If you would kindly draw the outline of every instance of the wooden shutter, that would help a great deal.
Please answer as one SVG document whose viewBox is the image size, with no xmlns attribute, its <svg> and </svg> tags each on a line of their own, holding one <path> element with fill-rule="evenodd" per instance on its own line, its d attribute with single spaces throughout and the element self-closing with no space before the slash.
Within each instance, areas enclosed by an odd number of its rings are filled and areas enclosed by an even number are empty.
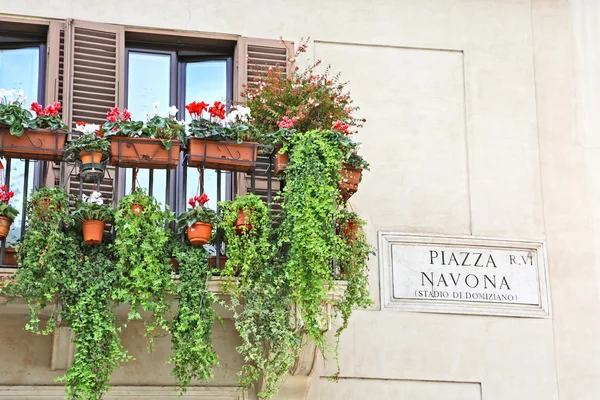
<svg viewBox="0 0 600 400">
<path fill-rule="evenodd" d="M 70 125 L 80 120 L 92 123 L 103 123 L 106 117 L 106 113 L 110 107 L 123 107 L 124 100 L 124 28 L 120 26 L 72 20 L 67 20 L 65 34 L 65 79 L 64 83 L 66 120 Z"/>
<path fill-rule="evenodd" d="M 256 80 L 270 67 L 283 66 L 292 55 L 294 50 L 292 42 L 282 42 L 278 40 L 257 39 L 241 37 L 238 41 L 235 53 L 235 61 L 236 71 L 234 85 L 234 101 L 243 102 L 244 100 L 241 96 L 245 86 L 251 86 L 256 85 Z M 265 167 L 263 163 L 268 164 L 270 160 L 269 155 L 259 155 L 257 159 L 261 164 L 255 169 L 255 193 L 267 202 L 269 192 L 267 170 L 273 166 Z M 240 185 L 237 189 L 237 193 L 248 193 L 251 189 L 251 175 L 242 173 L 244 179 L 239 179 Z M 280 181 L 273 175 L 271 181 L 271 200 L 280 189 Z M 281 208 L 278 203 L 272 203 L 272 215 L 278 214 Z M 288 67 L 284 73 L 290 73 Z"/>
<path fill-rule="evenodd" d="M 59 49 L 58 55 L 53 54 L 54 61 L 58 64 L 54 94 L 55 98 L 63 103 L 63 121 L 73 129 L 76 121 L 99 124 L 105 122 L 107 110 L 112 107 L 124 107 L 124 28 L 120 26 L 68 19 L 61 26 L 57 26 L 53 37 L 58 37 Z M 100 190 L 108 201 L 112 202 L 114 173 L 118 172 L 113 168 L 107 167 L 108 173 L 97 190 Z M 76 195 L 80 194 L 80 186 L 86 195 L 93 190 L 93 184 L 83 184 L 72 174 L 69 178 L 69 191 Z M 71 173 L 71 166 L 62 170 L 63 179 L 66 173 Z"/>
</svg>

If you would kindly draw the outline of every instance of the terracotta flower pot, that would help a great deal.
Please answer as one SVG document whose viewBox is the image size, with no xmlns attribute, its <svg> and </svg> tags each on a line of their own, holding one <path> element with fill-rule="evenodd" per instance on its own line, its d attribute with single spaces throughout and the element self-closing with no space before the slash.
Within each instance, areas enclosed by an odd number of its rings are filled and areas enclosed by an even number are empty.
<svg viewBox="0 0 600 400">
<path fill-rule="evenodd" d="M 101 152 L 87 152 L 83 151 L 78 155 L 81 161 L 81 165 L 80 172 L 83 176 L 98 175 L 102 176 L 105 168 L 103 163 L 101 162 L 103 155 Z"/>
<path fill-rule="evenodd" d="M 342 226 L 339 233 L 342 238 L 346 239 L 346 241 L 357 238 L 357 237 L 359 233 L 360 226 L 356 221 L 352 220 L 350 220 Z"/>
<path fill-rule="evenodd" d="M 0 152 L 4 157 L 34 160 L 57 161 L 62 160 L 67 135 L 62 131 L 53 132 L 48 129 L 42 129 L 34 130 L 26 129 L 24 133 L 19 137 L 10 134 L 9 128 L 0 126 Z"/>
<path fill-rule="evenodd" d="M 273 164 L 275 177 L 281 174 L 287 167 L 289 163 L 289 156 L 287 152 L 285 153 L 279 153 L 279 149 L 276 148 L 276 152 Z"/>
<path fill-rule="evenodd" d="M 361 180 L 362 168 L 356 168 L 350 165 L 346 164 L 342 164 L 341 173 L 342 180 L 339 184 L 338 188 L 340 189 L 342 196 L 346 201 L 358 190 L 358 186 Z"/>
<path fill-rule="evenodd" d="M 169 263 L 171 267 L 171 268 L 174 272 L 178 273 L 179 269 L 179 263 L 175 257 L 170 257 Z"/>
<path fill-rule="evenodd" d="M 227 262 L 228 258 L 229 257 L 224 256 L 220 256 L 219 259 L 219 270 L 223 270 L 225 267 L 225 263 Z M 209 258 L 209 266 L 211 269 L 215 269 L 217 267 L 216 264 L 216 258 L 217 257 L 213 256 Z"/>
<path fill-rule="evenodd" d="M 192 245 L 199 246 L 203 245 L 209 242 L 211 235 L 213 226 L 209 223 L 203 222 L 198 222 L 187 228 L 187 235 L 189 240 Z"/>
<path fill-rule="evenodd" d="M 109 140 L 111 148 L 111 165 L 116 166 L 130 168 L 138 167 L 143 168 L 166 169 L 175 169 L 179 162 L 181 146 L 181 141 L 177 140 L 172 141 L 171 149 L 167 150 L 163 145 L 161 139 L 123 137 L 111 136 Z"/>
<path fill-rule="evenodd" d="M 138 216 L 143 212 L 144 208 L 143 206 L 138 203 L 133 203 L 130 207 L 130 208 L 132 212 L 135 216 Z"/>
<path fill-rule="evenodd" d="M 248 172 L 253 168 L 256 160 L 258 148 L 258 143 L 250 142 L 239 143 L 233 142 L 218 141 L 205 139 L 192 138 L 188 140 L 188 166 L 193 167 L 202 167 L 219 170 L 243 172 Z"/>
<path fill-rule="evenodd" d="M 0 239 L 5 239 L 8 235 L 12 222 L 9 218 L 2 216 L 0 216 Z"/>
<path fill-rule="evenodd" d="M 249 222 L 251 211 L 247 212 L 246 214 L 243 210 L 239 210 L 238 215 L 238 217 L 235 222 L 234 225 L 236 229 L 236 233 L 237 235 L 241 235 L 246 233 L 250 231 L 253 227 L 252 226 Z"/>
<path fill-rule="evenodd" d="M 10 266 L 15 266 L 17 265 L 16 256 L 16 249 L 14 248 L 10 248 L 6 247 L 5 250 L 4 262 L 3 265 Z"/>
<path fill-rule="evenodd" d="M 82 223 L 83 231 L 84 242 L 91 245 L 98 244 L 102 242 L 102 238 L 105 225 L 105 222 L 101 221 L 93 220 L 89 220 Z"/>
</svg>

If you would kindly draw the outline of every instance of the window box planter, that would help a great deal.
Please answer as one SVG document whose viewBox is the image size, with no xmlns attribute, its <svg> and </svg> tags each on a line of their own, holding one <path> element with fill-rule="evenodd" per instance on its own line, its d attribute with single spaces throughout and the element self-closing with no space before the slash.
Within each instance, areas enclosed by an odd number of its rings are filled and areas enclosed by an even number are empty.
<svg viewBox="0 0 600 400">
<path fill-rule="evenodd" d="M 356 168 L 350 165 L 346 164 L 342 164 L 341 175 L 342 179 L 338 187 L 342 193 L 345 200 L 352 196 L 357 190 L 361 179 L 362 172 L 362 168 Z"/>
<path fill-rule="evenodd" d="M 218 141 L 206 139 L 190 138 L 188 141 L 188 166 L 193 167 L 201 167 L 218 170 L 242 172 L 248 172 L 254 168 L 257 156 L 259 143 L 247 142 L 239 143 L 232 141 Z"/>
<path fill-rule="evenodd" d="M 62 161 L 67 135 L 64 131 L 51 131 L 47 129 L 32 130 L 26 129 L 20 137 L 10 134 L 8 127 L 0 126 L 0 155 L 9 158 L 16 158 L 29 160 Z"/>
<path fill-rule="evenodd" d="M 173 139 L 171 149 L 166 149 L 163 145 L 161 139 L 147 138 L 137 138 L 117 136 L 113 136 L 109 138 L 111 153 L 111 165 L 119 167 L 134 168 L 175 169 L 179 162 L 181 147 L 181 141 Z"/>
<path fill-rule="evenodd" d="M 13 248 L 6 247 L 5 250 L 4 260 L 3 265 L 8 266 L 17 266 L 16 255 L 16 250 L 17 249 Z"/>
</svg>

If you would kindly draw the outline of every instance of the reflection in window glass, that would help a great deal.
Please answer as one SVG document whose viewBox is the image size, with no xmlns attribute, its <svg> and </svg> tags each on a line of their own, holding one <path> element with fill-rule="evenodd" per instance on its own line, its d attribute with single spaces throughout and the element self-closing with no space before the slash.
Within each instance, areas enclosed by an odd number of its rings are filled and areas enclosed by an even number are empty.
<svg viewBox="0 0 600 400">
<path fill-rule="evenodd" d="M 209 104 L 217 100 L 224 101 L 227 99 L 227 66 L 225 60 L 216 60 L 212 61 L 192 62 L 186 64 L 185 91 L 185 102 L 188 104 L 193 101 L 204 101 Z M 217 171 L 206 169 L 204 179 L 204 189 L 211 200 L 207 205 L 216 210 L 217 202 Z M 198 170 L 194 168 L 188 168 L 187 176 L 186 200 L 191 197 L 196 195 L 199 187 L 198 182 L 200 175 Z M 225 200 L 226 190 L 226 173 L 221 172 L 221 200 Z M 186 110 L 186 121 L 190 121 L 190 117 Z"/>
<path fill-rule="evenodd" d="M 11 90 L 23 90 L 26 98 L 25 106 L 38 99 L 39 69 L 39 47 L 12 49 L 0 49 L 0 88 Z M 33 188 L 34 161 L 28 161 L 13 159 L 11 163 L 10 180 L 10 190 L 14 191 L 15 195 L 10 201 L 11 205 L 20 211 L 11 227 L 6 243 L 8 247 L 13 247 L 21 235 L 21 227 L 23 215 L 23 203 L 25 198 L 24 189 L 25 178 L 24 174 L 26 161 L 30 163 L 28 185 L 27 190 L 29 194 Z M 6 159 L 0 159 L 4 168 L 0 170 L 0 182 L 5 183 Z"/>
<path fill-rule="evenodd" d="M 127 108 L 131 112 L 133 120 L 146 120 L 146 114 L 152 114 L 155 102 L 159 104 L 159 112 L 167 114 L 170 103 L 171 56 L 167 54 L 154 54 L 135 52 L 129 52 L 128 77 L 128 100 Z M 166 170 L 155 170 L 153 180 L 153 196 L 162 204 L 166 204 Z M 149 189 L 150 179 L 150 171 L 142 168 L 137 175 L 138 186 Z M 127 169 L 125 193 L 129 193 L 132 183 L 133 169 Z"/>
<path fill-rule="evenodd" d="M 39 47 L 34 48 L 12 49 L 0 49 L 0 88 L 7 89 L 23 90 L 28 100 L 27 104 L 37 100 L 38 96 L 39 62 Z"/>
</svg>

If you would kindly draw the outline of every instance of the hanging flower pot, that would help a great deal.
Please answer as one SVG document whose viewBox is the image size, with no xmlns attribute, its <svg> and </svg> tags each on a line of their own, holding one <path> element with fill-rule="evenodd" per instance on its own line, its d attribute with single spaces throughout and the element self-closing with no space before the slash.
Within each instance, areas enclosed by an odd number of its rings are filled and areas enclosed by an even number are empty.
<svg viewBox="0 0 600 400">
<path fill-rule="evenodd" d="M 359 232 L 360 226 L 357 222 L 353 220 L 348 220 L 342 228 L 341 232 L 341 236 L 347 240 L 355 239 L 357 237 Z"/>
<path fill-rule="evenodd" d="M 238 215 L 238 217 L 235 222 L 234 225 L 235 226 L 237 235 L 241 235 L 247 233 L 253 228 L 251 224 L 250 223 L 251 210 L 250 209 L 247 213 L 242 210 L 239 210 Z"/>
<path fill-rule="evenodd" d="M 280 148 L 276 148 L 275 150 L 275 154 L 273 163 L 273 167 L 275 176 L 277 176 L 281 174 L 287 167 L 289 163 L 289 156 L 287 152 L 283 153 L 279 152 Z"/>
<path fill-rule="evenodd" d="M 12 222 L 9 218 L 2 216 L 0 216 L 0 239 L 5 239 L 8 235 Z"/>
<path fill-rule="evenodd" d="M 204 205 L 208 204 L 209 199 L 206 193 L 189 198 L 188 203 L 192 208 L 183 213 L 178 217 L 177 222 L 178 230 L 182 233 L 185 227 L 188 239 L 192 245 L 199 246 L 207 244 L 211 237 L 213 226 L 218 220 L 216 211 Z"/>
<path fill-rule="evenodd" d="M 105 226 L 105 222 L 96 220 L 90 220 L 82 222 L 84 242 L 91 245 L 98 244 L 102 242 L 102 238 Z"/>
<path fill-rule="evenodd" d="M 361 180 L 362 168 L 357 168 L 352 166 L 348 164 L 342 164 L 341 173 L 341 181 L 338 186 L 343 197 L 346 201 L 358 190 L 358 186 Z"/>
<path fill-rule="evenodd" d="M 82 151 L 79 155 L 81 162 L 80 174 L 84 177 L 89 178 L 98 178 L 103 176 L 105 167 L 104 163 L 101 162 L 103 155 L 101 152 L 88 152 Z"/>
<path fill-rule="evenodd" d="M 130 208 L 132 212 L 135 216 L 139 216 L 144 210 L 144 207 L 140 204 L 136 202 L 130 206 Z"/>
<path fill-rule="evenodd" d="M 199 246 L 203 245 L 209 242 L 212 232 L 212 226 L 210 223 L 202 222 L 197 222 L 187 228 L 187 235 L 189 240 L 192 245 Z"/>
</svg>

